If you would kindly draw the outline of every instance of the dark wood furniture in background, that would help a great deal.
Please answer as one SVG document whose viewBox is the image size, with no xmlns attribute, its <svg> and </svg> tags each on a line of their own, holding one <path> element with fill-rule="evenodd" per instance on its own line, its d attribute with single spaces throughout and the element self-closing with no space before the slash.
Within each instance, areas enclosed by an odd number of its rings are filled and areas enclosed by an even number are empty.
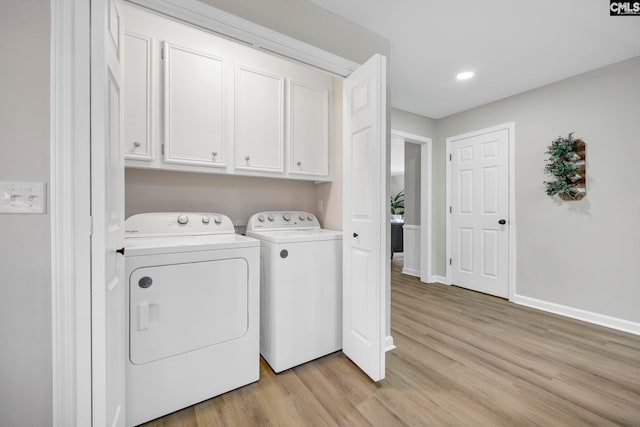
<svg viewBox="0 0 640 427">
<path fill-rule="evenodd" d="M 391 222 L 391 258 L 393 258 L 393 254 L 397 252 L 403 252 L 403 230 L 404 222 Z"/>
</svg>

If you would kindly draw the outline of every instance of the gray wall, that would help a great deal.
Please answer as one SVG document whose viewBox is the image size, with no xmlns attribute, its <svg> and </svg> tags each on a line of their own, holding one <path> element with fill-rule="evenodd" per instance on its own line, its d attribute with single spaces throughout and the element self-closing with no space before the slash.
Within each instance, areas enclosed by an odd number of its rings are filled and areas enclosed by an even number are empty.
<svg viewBox="0 0 640 427">
<path fill-rule="evenodd" d="M 437 120 L 433 119 L 413 113 L 393 108 L 391 110 L 391 125 L 392 129 L 421 136 L 432 138 L 435 136 Z"/>
<path fill-rule="evenodd" d="M 228 215 L 236 225 L 245 225 L 252 214 L 259 211 L 274 210 L 299 210 L 311 212 L 316 211 L 315 183 L 308 181 L 301 181 L 277 179 L 165 171 L 127 169 L 125 177 L 126 187 L 125 209 L 127 217 L 136 213 L 159 211 L 201 211 L 222 213 Z"/>
<path fill-rule="evenodd" d="M 421 145 L 410 143 L 405 143 L 405 223 L 411 225 L 421 225 L 420 219 L 421 187 Z"/>
<path fill-rule="evenodd" d="M 405 143 L 405 223 L 412 225 L 420 225 L 421 181 L 421 150 L 420 145 L 409 143 Z M 394 108 L 391 112 L 391 129 L 434 139 L 437 125 L 437 120 Z"/>
<path fill-rule="evenodd" d="M 51 397 L 51 362 L 50 219 L 49 215 L 31 215 L 1 214 L 0 219 L 0 350 L 0 426 L 45 426 L 51 423 L 52 408 Z M 49 181 L 49 78 L 50 0 L 3 0 L 0 10 L 0 121 L 0 180 Z"/>
<path fill-rule="evenodd" d="M 404 175 L 395 175 L 390 177 L 390 195 L 393 196 L 400 192 L 400 191 L 404 190 L 405 186 L 405 182 Z"/>
<path fill-rule="evenodd" d="M 629 60 L 439 120 L 434 148 L 435 167 L 434 174 L 434 228 L 436 252 L 433 260 L 436 274 L 445 275 L 445 138 L 507 122 L 515 122 L 516 217 L 517 223 L 517 294 L 552 302 L 640 323 L 638 304 L 640 300 L 640 195 L 640 168 L 637 163 L 640 156 L 640 57 Z M 587 196 L 580 202 L 558 202 L 547 197 L 543 188 L 545 149 L 556 136 L 570 133 L 585 140 L 587 147 Z"/>
</svg>

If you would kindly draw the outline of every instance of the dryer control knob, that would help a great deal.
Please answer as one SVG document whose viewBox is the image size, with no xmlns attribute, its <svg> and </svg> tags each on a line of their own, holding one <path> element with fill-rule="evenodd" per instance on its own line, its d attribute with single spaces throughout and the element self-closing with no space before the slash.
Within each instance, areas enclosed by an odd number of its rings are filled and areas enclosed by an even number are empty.
<svg viewBox="0 0 640 427">
<path fill-rule="evenodd" d="M 217 215 L 214 219 L 214 221 L 217 225 L 221 224 L 222 220 L 222 218 L 218 216 Z"/>
<path fill-rule="evenodd" d="M 258 221 L 260 222 L 264 222 L 265 221 L 265 217 L 263 215 L 259 215 L 258 217 Z"/>
<path fill-rule="evenodd" d="M 283 220 L 288 222 L 288 220 L 289 222 L 291 218 L 289 214 L 284 214 L 282 218 L 283 218 Z"/>
<path fill-rule="evenodd" d="M 205 224 L 209 224 L 210 222 L 210 218 L 207 216 L 203 216 L 202 219 L 202 223 Z"/>
<path fill-rule="evenodd" d="M 271 222 L 275 221 L 274 220 L 274 216 L 271 214 L 268 215 L 268 220 Z"/>
<path fill-rule="evenodd" d="M 305 219 L 305 216 L 303 215 L 299 215 L 299 219 L 302 221 L 306 220 Z"/>
<path fill-rule="evenodd" d="M 189 217 L 186 215 L 182 214 L 178 216 L 177 221 L 179 224 L 184 225 L 188 223 L 189 221 Z"/>
<path fill-rule="evenodd" d="M 312 221 L 313 219 L 314 218 L 310 215 L 309 215 L 305 218 L 309 221 Z"/>
</svg>

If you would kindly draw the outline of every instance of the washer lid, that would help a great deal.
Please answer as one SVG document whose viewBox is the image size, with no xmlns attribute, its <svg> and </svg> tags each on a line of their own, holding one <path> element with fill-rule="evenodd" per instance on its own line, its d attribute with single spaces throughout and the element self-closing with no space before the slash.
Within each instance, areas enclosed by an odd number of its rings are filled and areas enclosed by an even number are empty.
<svg viewBox="0 0 640 427">
<path fill-rule="evenodd" d="M 177 236 L 142 237 L 130 238 L 125 238 L 126 256 L 136 256 L 160 254 L 227 249 L 259 247 L 260 242 L 253 238 L 240 235 L 234 234 Z"/>
<path fill-rule="evenodd" d="M 341 240 L 343 233 L 339 231 L 327 229 L 291 229 L 289 230 L 263 231 L 247 231 L 247 236 L 254 237 L 258 239 L 268 241 L 274 243 L 296 243 L 320 241 L 333 240 Z"/>
</svg>

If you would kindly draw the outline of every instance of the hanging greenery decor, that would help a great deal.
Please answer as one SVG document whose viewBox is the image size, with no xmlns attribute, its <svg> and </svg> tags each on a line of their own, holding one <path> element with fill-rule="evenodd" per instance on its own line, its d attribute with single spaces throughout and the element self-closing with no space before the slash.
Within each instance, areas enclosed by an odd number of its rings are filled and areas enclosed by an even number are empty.
<svg viewBox="0 0 640 427">
<path fill-rule="evenodd" d="M 585 143 L 580 139 L 574 139 L 573 132 L 566 137 L 559 137 L 552 141 L 546 152 L 549 156 L 545 168 L 545 172 L 555 179 L 549 181 L 545 181 L 547 195 L 552 196 L 557 195 L 564 200 L 581 200 L 586 194 L 586 187 L 585 158 L 586 154 Z"/>
</svg>

